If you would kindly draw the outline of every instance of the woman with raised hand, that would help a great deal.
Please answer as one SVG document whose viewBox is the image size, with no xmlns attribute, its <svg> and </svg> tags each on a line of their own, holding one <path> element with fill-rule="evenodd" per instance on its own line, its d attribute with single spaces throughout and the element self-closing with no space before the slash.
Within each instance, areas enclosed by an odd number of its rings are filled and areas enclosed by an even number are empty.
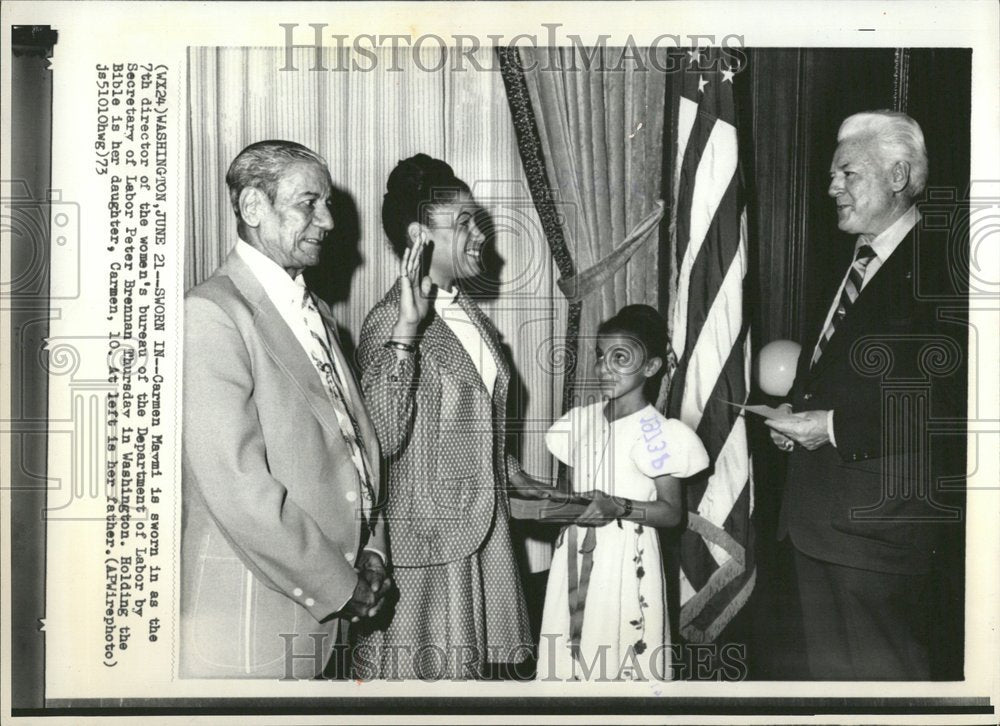
<svg viewBox="0 0 1000 726">
<path fill-rule="evenodd" d="M 354 653 L 355 675 L 360 678 L 489 678 L 529 656 L 531 646 L 525 604 L 509 532 L 508 482 L 504 432 L 510 369 L 495 326 L 461 287 L 461 282 L 481 275 L 484 243 L 483 214 L 466 185 L 445 162 L 420 154 L 400 162 L 389 175 L 382 213 L 384 230 L 401 260 L 399 279 L 365 319 L 359 349 L 363 391 L 388 464 L 388 498 L 385 504 L 398 600 L 393 611 L 359 636 Z"/>
</svg>

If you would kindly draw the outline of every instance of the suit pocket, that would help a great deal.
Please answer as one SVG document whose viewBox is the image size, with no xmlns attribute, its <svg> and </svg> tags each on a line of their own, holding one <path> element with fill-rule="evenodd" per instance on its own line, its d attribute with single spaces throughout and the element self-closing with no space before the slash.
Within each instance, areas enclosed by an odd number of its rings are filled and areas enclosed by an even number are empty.
<svg viewBox="0 0 1000 726">
<path fill-rule="evenodd" d="M 883 321 L 888 329 L 894 332 L 912 331 L 916 329 L 916 318 L 911 314 L 902 314 L 896 313 L 894 314 L 890 312 Z"/>
<path fill-rule="evenodd" d="M 305 609 L 285 595 L 270 589 L 252 579 L 249 616 L 245 633 L 251 648 L 247 651 L 247 661 L 251 669 L 271 672 L 281 667 L 284 657 L 286 640 L 291 643 L 295 652 L 311 652 L 313 644 L 312 640 L 298 637 L 304 633 L 319 629 L 318 625 Z"/>
<path fill-rule="evenodd" d="M 887 480 L 879 473 L 855 470 L 844 466 L 845 473 L 836 484 L 837 498 L 837 507 L 831 518 L 831 526 L 840 532 L 871 541 L 890 548 L 909 549 L 914 546 L 914 523 L 908 515 L 906 501 L 899 496 L 898 483 Z"/>
<path fill-rule="evenodd" d="M 245 568 L 239 558 L 205 556 L 198 564 L 200 572 L 197 576 L 191 627 L 192 641 L 187 645 L 194 649 L 197 661 L 214 668 L 234 669 L 242 667 L 245 641 L 242 631 L 246 615 L 244 606 Z"/>
</svg>

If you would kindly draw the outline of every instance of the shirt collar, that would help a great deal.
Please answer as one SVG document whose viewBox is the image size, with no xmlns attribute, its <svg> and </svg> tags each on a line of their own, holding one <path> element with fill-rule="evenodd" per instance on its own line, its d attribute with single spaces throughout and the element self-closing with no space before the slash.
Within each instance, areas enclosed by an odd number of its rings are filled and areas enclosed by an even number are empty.
<svg viewBox="0 0 1000 726">
<path fill-rule="evenodd" d="M 900 243 L 920 220 L 920 215 L 916 205 L 912 205 L 885 230 L 873 239 L 869 239 L 866 235 L 860 236 L 856 242 L 855 251 L 865 244 L 869 244 L 879 259 L 883 262 L 889 257 Z"/>
<path fill-rule="evenodd" d="M 459 292 L 459 289 L 457 285 L 453 285 L 452 290 L 448 291 L 438 287 L 436 291 L 436 294 L 433 300 L 435 309 L 440 309 L 456 303 Z"/>
<path fill-rule="evenodd" d="M 235 250 L 267 292 L 272 299 L 280 299 L 287 298 L 291 301 L 301 302 L 305 288 L 304 278 L 301 273 L 293 280 L 279 265 L 257 249 L 245 242 L 242 238 L 238 238 Z"/>
</svg>

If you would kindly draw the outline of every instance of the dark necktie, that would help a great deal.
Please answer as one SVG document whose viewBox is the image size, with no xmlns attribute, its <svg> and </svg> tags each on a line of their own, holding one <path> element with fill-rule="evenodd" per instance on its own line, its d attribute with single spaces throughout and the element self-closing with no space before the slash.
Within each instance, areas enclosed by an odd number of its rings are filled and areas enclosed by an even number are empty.
<svg viewBox="0 0 1000 726">
<path fill-rule="evenodd" d="M 838 306 L 819 340 L 812 357 L 811 366 L 815 366 L 828 342 L 837 328 L 857 299 L 861 290 L 867 266 L 875 256 L 875 252 L 871 246 L 866 244 L 861 246 L 857 251 L 855 259 L 850 269 L 839 299 Z"/>
</svg>

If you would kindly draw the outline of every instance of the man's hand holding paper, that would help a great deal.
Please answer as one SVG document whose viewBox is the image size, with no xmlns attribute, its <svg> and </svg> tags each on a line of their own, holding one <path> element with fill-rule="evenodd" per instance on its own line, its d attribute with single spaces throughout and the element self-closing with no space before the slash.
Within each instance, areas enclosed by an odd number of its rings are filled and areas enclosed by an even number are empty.
<svg viewBox="0 0 1000 726">
<path fill-rule="evenodd" d="M 828 426 L 828 411 L 819 410 L 791 413 L 791 406 L 783 404 L 788 407 L 780 412 L 781 418 L 767 418 L 764 423 L 772 429 L 772 441 L 781 448 L 787 450 L 791 448 L 786 442 L 790 441 L 812 451 L 830 442 Z M 774 435 L 782 437 L 780 441 Z"/>
</svg>

